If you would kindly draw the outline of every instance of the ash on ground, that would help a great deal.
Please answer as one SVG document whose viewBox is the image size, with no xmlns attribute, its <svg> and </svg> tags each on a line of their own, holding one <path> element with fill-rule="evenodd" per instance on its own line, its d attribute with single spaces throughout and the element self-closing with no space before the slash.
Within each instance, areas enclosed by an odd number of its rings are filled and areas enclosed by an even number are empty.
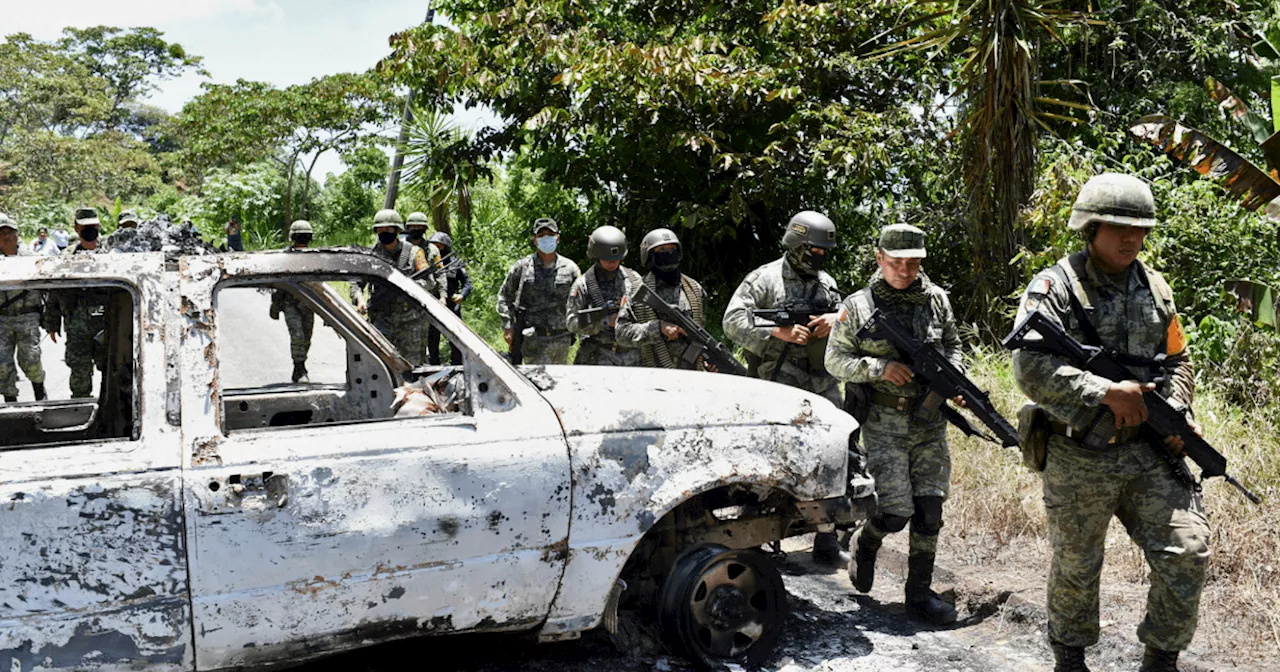
<svg viewBox="0 0 1280 672">
<path fill-rule="evenodd" d="M 169 257 L 212 254 L 217 251 L 211 244 L 203 240 L 193 225 L 189 223 L 175 224 L 163 213 L 140 224 L 135 228 L 126 228 L 118 229 L 106 238 L 104 246 L 109 252 L 163 252 Z"/>
</svg>

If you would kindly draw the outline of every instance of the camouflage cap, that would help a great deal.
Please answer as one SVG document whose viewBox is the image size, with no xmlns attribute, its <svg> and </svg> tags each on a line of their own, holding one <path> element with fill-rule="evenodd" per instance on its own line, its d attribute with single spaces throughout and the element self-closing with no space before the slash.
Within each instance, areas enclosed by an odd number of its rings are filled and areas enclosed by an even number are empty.
<svg viewBox="0 0 1280 672">
<path fill-rule="evenodd" d="M 11 229 L 15 231 L 19 231 L 17 223 L 4 213 L 0 213 L 0 229 Z"/>
<path fill-rule="evenodd" d="M 118 224 L 123 226 L 127 223 L 131 223 L 135 226 L 141 222 L 137 214 L 131 211 L 123 211 L 118 218 Z"/>
<path fill-rule="evenodd" d="M 893 224 L 883 228 L 877 245 L 889 256 L 897 258 L 925 258 L 927 255 L 925 247 L 925 233 L 917 227 L 907 224 Z"/>
<path fill-rule="evenodd" d="M 539 231 L 547 229 L 558 235 L 560 231 L 557 223 L 554 219 L 547 217 L 536 219 L 531 229 L 533 235 L 537 235 Z"/>
<path fill-rule="evenodd" d="M 77 225 L 91 225 L 100 226 L 101 222 L 96 212 L 93 208 L 82 207 L 75 210 L 73 219 L 73 223 Z"/>
</svg>

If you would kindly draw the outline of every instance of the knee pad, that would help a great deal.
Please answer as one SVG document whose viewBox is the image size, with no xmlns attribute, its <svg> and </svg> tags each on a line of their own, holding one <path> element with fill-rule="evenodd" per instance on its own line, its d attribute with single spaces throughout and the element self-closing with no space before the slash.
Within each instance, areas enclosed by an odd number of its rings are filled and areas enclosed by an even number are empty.
<svg viewBox="0 0 1280 672">
<path fill-rule="evenodd" d="M 944 498 L 936 496 L 914 497 L 915 512 L 911 522 L 913 531 L 919 534 L 927 536 L 933 536 L 938 534 L 943 524 L 942 513 Z"/>
<path fill-rule="evenodd" d="M 878 513 L 872 520 L 872 525 L 886 533 L 896 533 L 906 528 L 909 518 L 892 514 L 884 513 Z"/>
</svg>

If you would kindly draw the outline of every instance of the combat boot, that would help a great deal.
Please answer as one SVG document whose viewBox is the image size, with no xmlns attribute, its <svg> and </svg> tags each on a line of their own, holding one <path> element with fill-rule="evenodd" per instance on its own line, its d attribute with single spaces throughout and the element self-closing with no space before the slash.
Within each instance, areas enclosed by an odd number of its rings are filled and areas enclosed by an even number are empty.
<svg viewBox="0 0 1280 672">
<path fill-rule="evenodd" d="M 292 381 L 295 383 L 308 383 L 309 381 L 308 373 L 303 363 L 295 361 L 292 374 Z"/>
<path fill-rule="evenodd" d="M 854 558 L 854 566 L 850 578 L 858 592 L 868 593 L 873 589 L 876 556 L 883 542 L 883 537 L 876 537 L 869 534 L 865 526 L 858 536 Z"/>
<path fill-rule="evenodd" d="M 1178 672 L 1177 661 L 1179 655 L 1179 651 L 1166 651 L 1149 646 L 1146 646 L 1142 663 L 1139 672 Z"/>
<path fill-rule="evenodd" d="M 37 401 L 47 400 L 47 393 L 43 383 L 32 383 L 34 395 Z"/>
<path fill-rule="evenodd" d="M 818 532 L 815 536 L 812 552 L 812 560 L 819 565 L 836 566 L 840 565 L 842 548 L 835 532 Z"/>
<path fill-rule="evenodd" d="M 17 395 L 4 395 L 4 399 L 6 403 L 17 403 Z"/>
<path fill-rule="evenodd" d="M 935 554 L 919 553 L 911 553 L 908 558 L 908 574 L 905 591 L 907 612 L 914 618 L 935 625 L 945 625 L 953 623 L 957 620 L 957 613 L 954 607 L 941 599 L 931 588 L 935 559 Z"/>
<path fill-rule="evenodd" d="M 1085 661 L 1085 647 L 1075 647 L 1051 642 L 1055 660 L 1054 672 L 1090 672 Z"/>
</svg>

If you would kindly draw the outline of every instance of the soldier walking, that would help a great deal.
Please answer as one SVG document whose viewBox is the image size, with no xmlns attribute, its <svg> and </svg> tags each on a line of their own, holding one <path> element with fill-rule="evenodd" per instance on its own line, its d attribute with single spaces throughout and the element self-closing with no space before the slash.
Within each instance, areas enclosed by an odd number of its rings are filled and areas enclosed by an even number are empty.
<svg viewBox="0 0 1280 672">
<path fill-rule="evenodd" d="M 632 288 L 619 315 L 616 329 L 618 342 L 622 345 L 637 348 L 641 365 L 649 367 L 714 370 L 704 359 L 685 359 L 685 351 L 693 345 L 680 327 L 660 320 L 648 306 L 636 303 L 633 299 L 635 292 Z M 640 251 L 641 265 L 650 270 L 641 281 L 666 302 L 692 318 L 700 327 L 705 325 L 706 292 L 698 282 L 680 272 L 681 245 L 676 235 L 670 229 L 660 228 L 650 232 L 642 239 Z"/>
<path fill-rule="evenodd" d="M 827 338 L 837 318 L 836 307 L 841 298 L 833 278 L 822 270 L 836 241 L 836 227 L 829 218 L 819 212 L 802 211 L 791 219 L 781 241 L 786 251 L 783 257 L 754 270 L 742 281 L 729 302 L 723 321 L 724 333 L 760 361 L 754 373 L 761 378 L 784 383 L 825 397 L 840 406 L 842 402 L 836 381 L 825 368 Z M 778 308 L 809 310 L 814 313 L 808 324 L 769 326 L 757 325 L 752 311 Z M 832 565 L 840 563 L 840 547 L 834 532 L 817 534 L 812 555 L 816 562 Z"/>
<path fill-rule="evenodd" d="M 1123 523 L 1131 539 L 1142 548 L 1151 571 L 1146 615 L 1136 631 L 1145 648 L 1141 672 L 1175 672 L 1178 653 L 1189 645 L 1196 628 L 1199 602 L 1209 555 L 1209 526 L 1198 494 L 1177 479 L 1156 450 L 1181 451 L 1181 440 L 1174 436 L 1154 447 L 1140 429 L 1147 415 L 1142 393 L 1157 389 L 1176 408 L 1183 410 L 1197 434 L 1201 430 L 1191 417 L 1194 379 L 1172 293 L 1163 276 L 1136 260 L 1149 229 L 1157 225 L 1154 200 L 1148 185 L 1133 176 L 1104 173 L 1087 181 L 1076 198 L 1068 227 L 1084 236 L 1085 246 L 1035 277 L 1024 294 L 1017 320 L 1037 310 L 1080 342 L 1113 349 L 1125 356 L 1134 380 L 1114 382 L 1063 363 L 1051 355 L 1022 349 L 1013 353 L 1015 379 L 1025 394 L 1049 414 L 1051 430 L 1042 477 L 1044 499 L 1053 554 L 1048 583 L 1048 632 L 1058 671 L 1086 672 L 1085 647 L 1098 642 L 1100 578 L 1108 526 L 1113 515 Z M 1104 452 L 1089 449 L 1080 440 L 1100 411 L 1114 418 L 1117 433 Z"/>
<path fill-rule="evenodd" d="M 314 312 L 307 307 L 301 299 L 284 289 L 277 289 L 272 294 L 270 309 L 270 317 L 274 320 L 279 319 L 282 314 L 290 337 L 290 348 L 293 365 L 291 380 L 295 383 L 305 383 L 309 381 L 306 363 L 311 345 L 314 328 Z M 291 245 L 285 249 L 291 251 L 306 249 L 313 238 L 313 228 L 307 220 L 297 220 L 290 225 L 290 232 Z"/>
<path fill-rule="evenodd" d="M 40 338 L 40 317 L 44 301 L 43 292 L 23 289 L 0 290 L 0 393 L 9 404 L 18 401 L 17 374 L 14 364 L 15 354 L 19 366 L 32 384 L 35 400 L 44 400 L 47 396 L 44 384 L 45 374 L 41 359 Z M 6 215 L 0 212 L 0 252 L 4 257 L 29 256 L 20 246 L 18 225 Z"/>
<path fill-rule="evenodd" d="M 521 326 L 523 337 L 523 362 L 529 364 L 566 364 L 572 339 L 565 317 L 565 309 L 572 286 L 582 274 L 577 264 L 556 252 L 559 239 L 559 227 L 553 218 L 539 218 L 532 227 L 532 242 L 537 249 L 534 253 L 517 261 L 508 272 L 497 300 L 497 311 L 502 321 L 505 341 L 511 347 L 514 327 Z"/>
<path fill-rule="evenodd" d="M 588 256 L 596 261 L 573 283 L 565 308 L 566 322 L 568 330 L 582 339 L 573 364 L 591 365 L 633 366 L 639 363 L 640 356 L 637 350 L 617 341 L 616 327 L 623 297 L 630 295 L 641 281 L 640 275 L 620 264 L 628 250 L 625 234 L 614 226 L 601 226 L 590 234 L 588 245 Z M 607 308 L 603 311 L 584 315 L 582 311 L 593 308 Z"/>
<path fill-rule="evenodd" d="M 448 233 L 436 232 L 431 235 L 428 244 L 436 250 L 445 268 L 446 284 L 444 294 L 446 307 L 461 319 L 463 315 L 462 304 L 472 291 L 472 284 L 462 259 L 452 255 L 452 240 Z M 441 337 L 441 332 L 432 326 L 429 327 L 428 342 L 429 361 L 433 366 L 441 363 L 439 348 Z M 463 364 L 462 351 L 450 343 L 450 360 L 452 365 L 459 365 Z"/>
<path fill-rule="evenodd" d="M 367 313 L 369 320 L 397 349 L 408 360 L 415 365 L 427 362 L 426 348 L 427 320 L 422 308 L 411 303 L 390 285 L 374 282 L 366 300 L 363 286 L 354 283 L 351 288 L 353 302 L 361 313 Z M 370 250 L 376 255 L 386 260 L 403 273 L 409 275 L 430 269 L 415 281 L 430 294 L 438 297 L 439 288 L 443 283 L 443 269 L 431 266 L 426 252 L 417 246 L 399 239 L 399 233 L 405 228 L 400 215 L 392 208 L 376 212 L 373 225 L 378 241 Z"/>
<path fill-rule="evenodd" d="M 72 398 L 91 398 L 94 367 L 105 371 L 106 359 L 106 346 L 102 335 L 106 328 L 106 299 L 102 291 L 89 288 L 50 290 L 43 318 L 43 326 L 53 341 L 57 342 L 57 336 L 65 327 L 66 339 L 65 361 L 70 371 L 69 381 Z M 91 208 L 80 208 L 75 211 L 74 226 L 79 241 L 67 249 L 69 254 L 97 254 L 103 252 L 98 243 L 101 224 L 96 212 Z"/>
<path fill-rule="evenodd" d="M 883 228 L 875 255 L 878 268 L 868 286 L 845 299 L 827 345 L 826 364 L 829 371 L 848 386 L 863 386 L 856 396 L 847 386 L 847 396 L 869 401 L 861 432 L 868 468 L 876 483 L 878 510 L 858 534 L 851 579 L 858 590 L 865 593 L 873 588 L 875 558 L 885 536 L 911 526 L 905 598 L 908 613 L 916 619 L 938 625 L 953 623 L 958 615 L 953 606 L 940 599 L 931 587 L 944 501 L 949 492 L 951 464 L 946 436 L 947 422 L 939 411 L 922 420 L 915 416 L 916 407 L 925 394 L 897 350 L 888 340 L 860 340 L 855 335 L 877 309 L 912 332 L 913 337 L 940 350 L 959 369 L 962 365 L 960 339 L 947 294 L 920 270 L 926 254 L 924 231 L 903 223 Z"/>
</svg>

